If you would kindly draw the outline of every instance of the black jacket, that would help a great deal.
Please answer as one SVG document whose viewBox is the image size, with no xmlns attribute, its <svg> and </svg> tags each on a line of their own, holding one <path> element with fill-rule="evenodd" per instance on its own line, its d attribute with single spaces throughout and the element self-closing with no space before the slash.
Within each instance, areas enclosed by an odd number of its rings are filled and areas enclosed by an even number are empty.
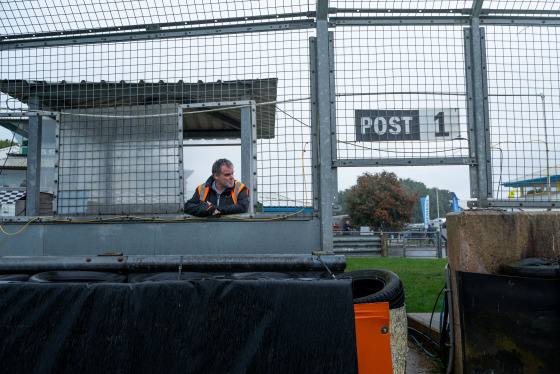
<svg viewBox="0 0 560 374">
<path fill-rule="evenodd" d="M 184 209 L 185 213 L 196 216 L 211 216 L 216 209 L 220 211 L 221 215 L 227 215 L 247 212 L 249 204 L 249 190 L 240 182 L 236 181 L 234 187 L 224 190 L 220 197 L 219 206 L 218 203 L 218 196 L 216 192 L 212 187 L 214 179 L 211 175 L 207 181 L 196 189 L 191 199 L 186 202 Z M 236 204 L 234 202 L 232 192 L 236 186 L 241 187 L 238 193 Z M 204 201 L 201 200 L 204 197 L 206 188 L 209 188 Z"/>
</svg>

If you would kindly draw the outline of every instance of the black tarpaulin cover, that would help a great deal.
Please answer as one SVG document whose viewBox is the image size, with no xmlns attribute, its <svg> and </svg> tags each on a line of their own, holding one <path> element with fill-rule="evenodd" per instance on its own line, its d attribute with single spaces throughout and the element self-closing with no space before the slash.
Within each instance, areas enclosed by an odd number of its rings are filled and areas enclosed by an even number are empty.
<svg viewBox="0 0 560 374">
<path fill-rule="evenodd" d="M 0 284 L 0 371 L 8 373 L 295 373 L 357 373 L 357 366 L 351 281 L 281 281 L 201 280 L 197 281 L 126 284 L 42 284 L 22 283 Z"/>
</svg>

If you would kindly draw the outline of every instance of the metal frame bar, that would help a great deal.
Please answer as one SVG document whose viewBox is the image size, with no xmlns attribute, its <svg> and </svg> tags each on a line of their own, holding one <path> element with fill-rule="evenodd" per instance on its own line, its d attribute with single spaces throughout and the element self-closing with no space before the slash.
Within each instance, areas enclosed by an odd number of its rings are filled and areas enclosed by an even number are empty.
<svg viewBox="0 0 560 374">
<path fill-rule="evenodd" d="M 60 178 L 59 172 L 60 172 L 59 166 L 60 158 L 60 128 L 61 116 L 57 115 L 56 121 L 55 138 L 55 147 L 56 161 L 54 165 L 55 170 L 54 173 L 54 180 L 53 203 L 53 214 L 57 216 L 58 210 L 58 204 L 59 186 L 58 182 Z"/>
<path fill-rule="evenodd" d="M 28 111 L 6 112 L 0 112 L 0 118 L 3 117 L 31 117 L 52 116 L 56 116 L 60 113 L 59 112 L 47 111 L 38 110 L 34 111 Z"/>
<path fill-rule="evenodd" d="M 185 222 L 192 220 L 205 221 L 213 221 L 214 219 L 205 217 L 203 218 L 197 218 L 184 214 L 144 214 L 116 216 L 114 215 L 90 215 L 68 216 L 57 216 L 56 220 L 50 219 L 43 219 L 46 217 L 28 216 L 0 216 L 0 223 L 24 223 L 32 221 L 44 225 L 56 225 L 62 223 L 90 223 L 94 224 L 101 223 L 121 223 L 144 222 L 152 221 L 158 223 L 174 223 L 178 221 Z M 285 221 L 310 221 L 309 215 L 299 215 L 289 216 Z M 258 213 L 259 219 L 277 219 L 279 214 L 274 212 Z M 234 218 L 230 218 L 222 216 L 214 220 L 225 221 L 229 221 L 234 222 L 239 220 Z M 239 217 L 249 218 L 249 213 L 235 215 Z"/>
<path fill-rule="evenodd" d="M 526 18 L 522 17 L 490 16 L 480 16 L 480 24 L 489 25 L 506 25 L 510 26 L 521 25 L 525 26 L 529 25 L 534 26 L 560 26 L 560 19 L 549 17 L 536 17 Z"/>
<path fill-rule="evenodd" d="M 336 173 L 333 172 L 333 167 L 332 163 L 333 155 L 331 154 L 333 147 L 331 143 L 335 140 L 331 134 L 333 125 L 331 116 L 332 110 L 331 103 L 334 86 L 331 86 L 332 69 L 330 55 L 332 38 L 328 30 L 329 26 L 328 19 L 328 0 L 318 0 L 317 5 L 317 86 L 318 114 L 317 129 L 320 147 L 319 152 L 319 183 L 320 193 L 319 200 L 321 223 L 321 248 L 324 250 L 332 250 L 333 246 L 332 211 L 332 206 L 334 201 L 334 197 L 332 193 L 333 187 L 336 189 L 337 185 Z"/>
<path fill-rule="evenodd" d="M 462 25 L 460 24 L 468 25 L 470 17 L 463 16 L 461 17 L 334 17 L 330 18 L 330 22 L 337 26 L 375 26 L 386 25 L 390 26 L 417 25 Z"/>
<path fill-rule="evenodd" d="M 32 48 L 99 43 L 130 42 L 134 41 L 192 37 L 260 32 L 266 32 L 282 30 L 291 30 L 310 29 L 315 27 L 315 22 L 311 20 L 295 20 L 293 21 L 285 21 L 264 23 L 246 24 L 241 26 L 237 25 L 228 25 L 178 29 L 170 30 L 157 30 L 138 32 L 133 32 L 104 35 L 90 35 L 66 37 L 54 38 L 46 38 L 29 40 L 7 41 L 0 42 L 0 51 L 13 49 Z"/>
<path fill-rule="evenodd" d="M 464 35 L 465 61 L 465 72 L 467 93 L 468 133 L 467 139 L 468 137 L 469 156 L 475 160 L 477 153 L 476 148 L 475 115 L 473 101 L 474 101 L 473 64 L 471 36 L 471 32 L 470 28 L 464 28 Z M 469 174 L 471 197 L 476 198 L 478 195 L 478 184 L 477 163 L 470 165 Z"/>
<path fill-rule="evenodd" d="M 26 215 L 38 216 L 40 207 L 41 167 L 41 154 L 42 132 L 42 116 L 37 115 L 29 117 L 29 126 L 28 147 L 27 164 L 26 177 L 27 181 L 26 190 Z M 40 109 L 40 100 L 36 95 L 29 98 L 29 105 L 30 109 Z"/>
<path fill-rule="evenodd" d="M 466 68 L 469 120 L 469 152 L 475 152 L 477 164 L 471 172 L 471 197 L 477 197 L 480 207 L 488 207 L 488 198 L 492 197 L 490 158 L 490 138 L 489 123 L 487 78 L 484 29 L 480 27 L 480 21 L 479 17 L 484 0 L 475 0 L 472 9 L 471 27 L 465 30 L 465 40 Z M 473 183 L 473 175 L 477 181 Z M 474 133 L 474 142 L 471 140 Z"/>
<path fill-rule="evenodd" d="M 528 9 L 524 10 L 514 9 L 484 9 L 480 6 L 477 5 L 470 8 L 439 9 L 421 8 L 333 8 L 335 7 L 329 8 L 329 14 L 349 13 L 354 14 L 365 14 L 370 13 L 391 15 L 400 14 L 418 14 L 424 17 L 429 17 L 433 14 L 445 14 L 451 17 L 458 15 L 471 16 L 475 14 L 478 16 L 487 16 L 491 14 L 513 15 L 515 14 L 536 15 L 540 16 L 545 15 L 555 15 L 560 16 L 560 10 L 536 10 Z"/>
<path fill-rule="evenodd" d="M 432 165 L 476 165 L 476 160 L 473 158 L 428 158 L 420 159 L 404 158 L 402 159 L 340 159 L 333 162 L 333 166 L 338 167 L 361 166 L 408 166 L 415 165 L 413 166 Z"/>
<path fill-rule="evenodd" d="M 527 202 L 520 201 L 516 202 L 512 201 L 498 200 L 488 200 L 488 207 L 518 208 L 528 208 L 526 207 L 535 208 L 560 208 L 560 202 L 548 201 L 537 202 L 533 201 L 525 201 Z M 468 201 L 469 207 L 479 207 L 479 204 L 475 201 Z"/>
<path fill-rule="evenodd" d="M 214 19 L 209 19 L 193 21 L 168 22 L 152 24 L 124 25 L 111 27 L 91 28 L 66 31 L 48 32 L 11 35 L 6 35 L 0 36 L 0 40 L 18 40 L 30 38 L 34 39 L 52 36 L 57 37 L 69 35 L 76 35 L 85 34 L 89 35 L 103 33 L 117 33 L 122 34 L 127 31 L 132 30 L 159 30 L 166 27 L 180 27 L 196 25 L 205 25 L 220 23 L 245 22 L 259 20 L 267 20 L 283 18 L 314 17 L 313 12 L 297 12 L 293 13 L 266 15 L 237 17 Z"/>
<path fill-rule="evenodd" d="M 312 166 L 313 174 L 312 172 L 313 184 L 313 209 L 316 213 L 319 209 L 319 177 L 318 179 L 319 171 L 319 153 L 318 124 L 317 79 L 317 37 L 309 37 L 310 69 L 311 120 L 312 125 L 311 127 L 312 135 L 311 133 L 312 149 Z"/>
<path fill-rule="evenodd" d="M 185 196 L 184 171 L 183 144 L 184 140 L 183 139 L 183 114 L 182 110 L 179 110 L 178 121 L 177 142 L 178 140 L 178 157 L 179 161 L 178 170 L 178 176 L 179 180 L 177 194 L 180 198 L 180 207 L 179 211 L 183 211 L 184 207 Z"/>
</svg>

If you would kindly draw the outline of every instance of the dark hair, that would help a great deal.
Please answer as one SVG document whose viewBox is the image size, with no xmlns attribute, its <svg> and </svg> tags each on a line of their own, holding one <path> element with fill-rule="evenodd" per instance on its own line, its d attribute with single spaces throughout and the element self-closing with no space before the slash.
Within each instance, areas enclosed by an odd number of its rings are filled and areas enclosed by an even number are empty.
<svg viewBox="0 0 560 374">
<path fill-rule="evenodd" d="M 233 168 L 233 163 L 227 159 L 223 158 L 224 159 L 219 159 L 213 164 L 212 169 L 212 175 L 217 174 L 219 177 L 222 173 L 222 166 L 227 166 L 225 167 Z"/>
</svg>

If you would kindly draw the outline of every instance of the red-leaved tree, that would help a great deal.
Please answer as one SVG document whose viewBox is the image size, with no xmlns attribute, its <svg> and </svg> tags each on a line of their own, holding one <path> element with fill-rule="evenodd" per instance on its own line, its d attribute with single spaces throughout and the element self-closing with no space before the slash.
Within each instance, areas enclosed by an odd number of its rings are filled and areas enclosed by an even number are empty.
<svg viewBox="0 0 560 374">
<path fill-rule="evenodd" d="M 380 173 L 372 174 L 366 172 L 357 179 L 357 184 L 351 188 L 345 200 L 348 213 L 354 226 L 382 227 L 399 229 L 403 227 L 405 223 L 410 222 L 412 214 L 413 207 L 418 197 L 417 194 L 410 195 L 405 192 L 402 187 L 401 182 L 394 173 L 384 171 Z"/>
</svg>

